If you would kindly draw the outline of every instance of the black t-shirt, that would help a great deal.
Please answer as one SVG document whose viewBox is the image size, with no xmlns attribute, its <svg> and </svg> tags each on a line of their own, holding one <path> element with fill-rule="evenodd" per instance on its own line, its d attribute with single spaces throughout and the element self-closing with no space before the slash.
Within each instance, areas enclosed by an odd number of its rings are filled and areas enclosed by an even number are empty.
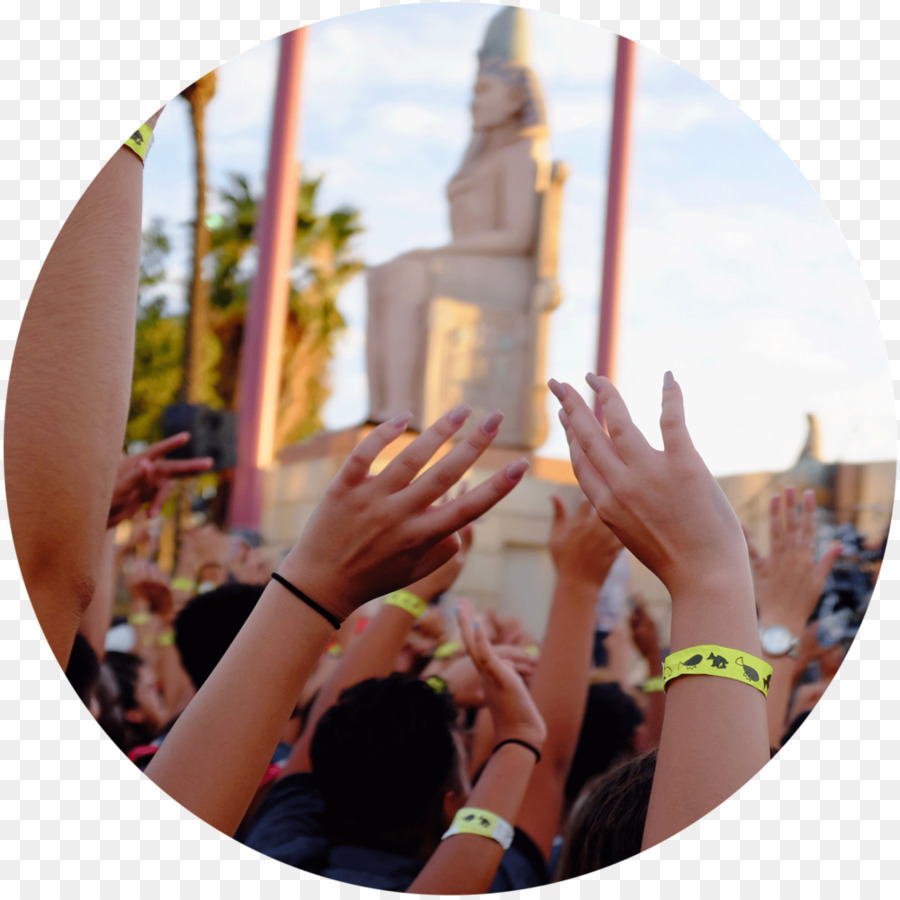
<svg viewBox="0 0 900 900">
<path fill-rule="evenodd" d="M 298 773 L 281 778 L 270 790 L 251 823 L 244 843 L 249 847 L 289 865 L 339 881 L 382 890 L 405 891 L 418 875 L 424 864 L 420 860 L 386 851 L 347 845 L 331 845 L 324 833 L 324 805 L 311 773 Z M 538 848 L 524 832 L 516 828 L 513 843 L 505 853 L 490 892 L 510 891 L 547 884 L 549 880 L 547 867 Z"/>
</svg>

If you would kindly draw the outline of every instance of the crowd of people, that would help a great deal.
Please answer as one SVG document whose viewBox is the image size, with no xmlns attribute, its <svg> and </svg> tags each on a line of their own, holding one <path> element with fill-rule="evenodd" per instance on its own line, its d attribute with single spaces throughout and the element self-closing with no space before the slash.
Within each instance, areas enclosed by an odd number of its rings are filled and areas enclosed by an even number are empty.
<svg viewBox="0 0 900 900">
<path fill-rule="evenodd" d="M 516 616 L 474 607 L 452 592 L 484 516 L 522 481 L 528 462 L 514 461 L 471 490 L 456 488 L 502 427 L 499 410 L 467 428 L 468 406 L 452 409 L 372 475 L 375 459 L 408 429 L 409 413 L 379 425 L 352 451 L 292 548 L 255 547 L 208 524 L 185 531 L 174 570 L 159 564 L 155 524 L 170 480 L 204 472 L 212 460 L 169 460 L 166 455 L 191 437 L 179 434 L 132 456 L 121 456 L 132 360 L 140 234 L 141 154 L 126 146 L 104 167 L 64 227 L 36 284 L 21 331 L 10 380 L 5 446 L 10 520 L 23 577 L 46 637 L 78 694 L 113 740 L 156 784 L 209 824 L 284 863 L 353 884 L 416 893 L 464 894 L 532 887 L 609 866 L 680 831 L 723 801 L 763 767 L 818 700 L 847 650 L 847 640 L 823 641 L 826 583 L 844 545 L 835 542 L 816 558 L 815 495 L 789 488 L 772 499 L 768 548 L 762 552 L 741 524 L 689 439 L 681 388 L 669 372 L 663 378 L 660 426 L 664 450 L 652 449 L 609 379 L 587 375 L 604 413 L 603 426 L 572 385 L 551 382 L 583 501 L 573 510 L 556 498 L 547 546 L 556 574 L 548 619 L 543 635 L 531 635 Z M 611 572 L 630 554 L 660 578 L 671 598 L 671 631 L 663 648 L 657 622 L 638 597 L 610 616 Z"/>
</svg>

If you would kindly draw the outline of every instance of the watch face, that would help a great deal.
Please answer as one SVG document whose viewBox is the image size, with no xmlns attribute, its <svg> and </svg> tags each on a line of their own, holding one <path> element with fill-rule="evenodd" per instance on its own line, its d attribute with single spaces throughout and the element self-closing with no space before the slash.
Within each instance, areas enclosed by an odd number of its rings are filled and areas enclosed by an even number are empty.
<svg viewBox="0 0 900 900">
<path fill-rule="evenodd" d="M 761 643 L 766 653 L 776 656 L 788 653 L 792 646 L 794 640 L 790 631 L 785 626 L 773 626 L 764 630 L 761 635 Z"/>
</svg>

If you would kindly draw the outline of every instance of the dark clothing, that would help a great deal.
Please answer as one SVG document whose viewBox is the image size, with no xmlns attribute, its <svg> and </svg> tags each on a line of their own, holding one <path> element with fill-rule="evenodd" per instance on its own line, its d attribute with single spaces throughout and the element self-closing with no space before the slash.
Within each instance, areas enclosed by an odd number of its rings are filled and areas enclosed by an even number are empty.
<svg viewBox="0 0 900 900">
<path fill-rule="evenodd" d="M 282 862 L 331 879 L 381 890 L 405 891 L 418 875 L 424 864 L 420 860 L 386 851 L 347 845 L 331 845 L 324 833 L 324 805 L 311 774 L 301 773 L 287 776 L 274 783 L 250 825 L 245 842 L 247 846 Z M 549 882 L 548 870 L 539 850 L 526 834 L 517 828 L 513 843 L 504 856 L 491 888 L 492 892 L 516 890 L 543 885 Z"/>
</svg>

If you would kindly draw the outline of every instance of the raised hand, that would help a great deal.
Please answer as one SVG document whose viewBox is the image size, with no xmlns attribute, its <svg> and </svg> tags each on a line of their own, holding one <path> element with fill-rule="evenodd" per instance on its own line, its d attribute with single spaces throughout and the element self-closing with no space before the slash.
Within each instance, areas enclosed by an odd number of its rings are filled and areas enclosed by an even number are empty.
<svg viewBox="0 0 900 900">
<path fill-rule="evenodd" d="M 279 572 L 324 607 L 343 619 L 365 601 L 415 583 L 451 559 L 462 547 L 458 531 L 491 508 L 517 485 L 529 464 L 523 459 L 513 462 L 474 489 L 445 504 L 433 504 L 464 476 L 497 435 L 502 415 L 491 413 L 438 462 L 416 477 L 446 441 L 459 431 L 471 411 L 464 405 L 443 416 L 391 461 L 380 474 L 372 476 L 369 471 L 377 456 L 404 432 L 411 413 L 379 425 L 357 446 L 327 490 L 298 543 L 279 568 Z"/>
<path fill-rule="evenodd" d="M 521 676 L 517 673 L 511 660 L 503 660 L 489 642 L 483 626 L 477 627 L 470 602 L 462 598 L 457 607 L 461 636 L 468 654 L 481 677 L 486 704 L 490 711 L 494 726 L 494 739 L 496 744 L 509 739 L 524 741 L 540 751 L 547 734 L 546 726 Z"/>
<path fill-rule="evenodd" d="M 158 514 L 168 494 L 172 477 L 201 474 L 212 468 L 214 461 L 208 457 L 183 460 L 170 460 L 162 458 L 167 453 L 188 443 L 191 437 L 189 432 L 183 432 L 151 445 L 141 453 L 125 456 L 120 463 L 116 477 L 108 518 L 107 527 L 111 527 L 126 519 L 133 517 L 146 503 L 150 504 L 147 516 L 152 517 Z"/>
<path fill-rule="evenodd" d="M 473 542 L 474 528 L 470 525 L 466 525 L 458 532 L 460 540 L 460 550 L 446 562 L 435 570 L 407 587 L 407 590 L 429 603 L 436 597 L 450 589 L 460 575 Z"/>
<path fill-rule="evenodd" d="M 166 578 L 155 564 L 147 560 L 135 560 L 125 575 L 125 584 L 132 601 L 132 609 L 145 606 L 164 621 L 170 621 L 175 612 L 172 590 Z"/>
<path fill-rule="evenodd" d="M 657 629 L 653 619 L 647 612 L 641 600 L 636 598 L 635 608 L 629 617 L 629 625 L 633 642 L 643 658 L 649 662 L 660 664 L 660 650 Z"/>
<path fill-rule="evenodd" d="M 811 489 L 804 492 L 801 512 L 798 517 L 794 487 L 787 487 L 783 498 L 777 494 L 772 497 L 770 508 L 770 553 L 763 557 L 748 530 L 744 531 L 752 566 L 754 585 L 761 624 L 782 624 L 799 633 L 812 613 L 821 594 L 829 572 L 842 551 L 841 542 L 834 542 L 817 563 L 815 559 L 815 495 Z"/>
<path fill-rule="evenodd" d="M 570 516 L 559 497 L 553 496 L 554 516 L 548 545 L 559 579 L 595 586 L 599 592 L 617 555 L 622 548 L 622 543 L 607 525 L 603 523 L 587 500 L 582 502 L 574 516 Z"/>
<path fill-rule="evenodd" d="M 464 707 L 482 706 L 485 702 L 484 684 L 483 679 L 472 657 L 466 655 L 455 660 L 444 668 L 435 667 L 432 673 L 427 667 L 422 676 L 426 678 L 431 674 L 439 674 L 447 685 L 447 689 L 457 706 Z M 504 645 L 492 645 L 493 652 L 501 662 L 511 666 L 521 678 L 526 680 L 533 674 L 537 664 L 535 659 L 519 647 Z"/>
<path fill-rule="evenodd" d="M 576 478 L 597 512 L 632 553 L 661 579 L 674 598 L 686 593 L 699 575 L 714 584 L 733 580 L 735 571 L 750 572 L 740 523 L 722 491 L 694 447 L 686 426 L 681 388 L 668 373 L 664 384 L 660 425 L 665 450 L 654 450 L 632 421 L 620 394 L 608 379 L 588 374 L 587 379 L 602 405 L 608 428 L 606 432 L 573 387 L 550 380 L 550 388 L 562 405 L 560 419 L 565 430 Z"/>
</svg>

